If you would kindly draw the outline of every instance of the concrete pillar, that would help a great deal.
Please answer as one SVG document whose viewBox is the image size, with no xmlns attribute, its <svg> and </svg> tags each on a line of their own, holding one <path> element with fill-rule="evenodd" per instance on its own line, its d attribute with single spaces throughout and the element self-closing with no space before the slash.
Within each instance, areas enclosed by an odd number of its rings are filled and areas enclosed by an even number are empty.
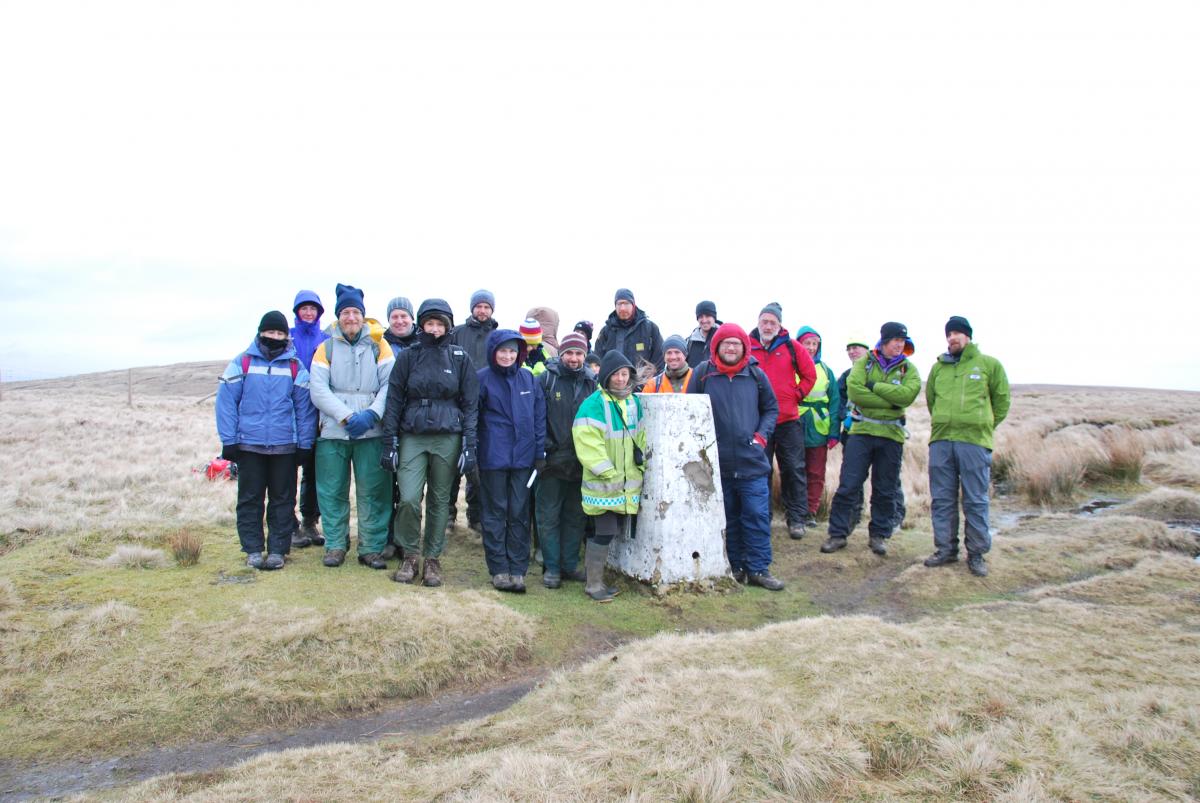
<svg viewBox="0 0 1200 803">
<path fill-rule="evenodd" d="M 724 547 L 725 518 L 711 402 L 706 394 L 642 394 L 640 398 L 644 407 L 647 435 L 646 472 L 635 534 L 617 536 L 610 552 L 609 563 L 624 574 L 656 586 L 712 580 L 732 575 Z"/>
</svg>

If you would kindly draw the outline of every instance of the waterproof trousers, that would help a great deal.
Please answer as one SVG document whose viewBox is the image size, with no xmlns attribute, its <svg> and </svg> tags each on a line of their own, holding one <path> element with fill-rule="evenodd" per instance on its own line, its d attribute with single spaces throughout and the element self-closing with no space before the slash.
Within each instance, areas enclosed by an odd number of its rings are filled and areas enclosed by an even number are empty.
<svg viewBox="0 0 1200 803">
<path fill-rule="evenodd" d="M 814 517 L 819 508 L 825 485 L 825 481 L 828 450 L 828 446 L 805 447 L 805 468 L 807 484 L 807 497 L 808 505 L 807 512 Z"/>
<path fill-rule="evenodd" d="M 767 461 L 773 465 L 777 458 L 780 474 L 780 487 L 782 500 L 786 511 L 786 521 L 789 526 L 804 523 L 809 511 L 805 467 L 805 451 L 803 422 L 799 419 L 778 424 L 766 447 Z M 768 476 L 768 487 L 771 482 Z"/>
<path fill-rule="evenodd" d="M 306 522 L 317 522 L 320 518 L 320 513 L 317 495 L 316 466 L 315 468 L 316 452 L 314 448 L 307 458 L 299 462 L 300 472 L 299 495 L 299 508 L 302 519 Z"/>
<path fill-rule="evenodd" d="M 594 534 L 588 537 L 597 544 L 603 546 L 610 545 L 613 539 L 628 527 L 632 528 L 633 522 L 628 522 L 629 514 L 606 511 L 596 516 L 588 516 L 589 520 L 594 523 Z"/>
<path fill-rule="evenodd" d="M 317 439 L 317 489 L 319 506 L 323 514 L 327 550 L 348 550 L 350 512 L 349 493 L 352 470 L 354 479 L 358 533 L 357 551 L 359 555 L 379 553 L 386 545 L 387 519 L 390 507 L 390 474 L 379 465 L 382 438 L 363 438 L 354 440 Z"/>
<path fill-rule="evenodd" d="M 746 478 L 722 477 L 723 497 L 726 520 L 726 553 L 732 569 L 735 573 L 744 570 L 752 574 L 761 574 L 767 571 L 772 561 L 772 550 L 770 538 L 770 477 L 765 475 L 757 478 Z"/>
<path fill-rule="evenodd" d="M 453 479 L 453 483 L 450 494 L 450 502 L 448 520 L 452 522 L 456 519 L 458 510 L 458 501 L 461 485 L 465 480 L 466 512 L 468 526 L 481 523 L 481 501 L 479 484 L 473 477 L 460 475 L 456 473 Z"/>
<path fill-rule="evenodd" d="M 958 441 L 940 440 L 930 443 L 929 468 L 932 525 L 936 551 L 943 553 L 957 553 L 959 548 L 959 497 L 961 488 L 962 511 L 965 522 L 965 542 L 969 555 L 985 554 L 992 548 L 989 526 L 989 494 L 992 451 L 978 445 Z"/>
<path fill-rule="evenodd" d="M 856 504 L 861 507 L 864 486 L 869 472 L 872 486 L 871 499 L 871 517 L 868 530 L 870 537 L 889 538 L 898 524 L 897 517 L 898 491 L 903 453 L 903 443 L 880 436 L 856 434 L 847 439 L 844 449 L 839 485 L 834 497 L 829 520 L 828 533 L 831 537 L 849 537 L 853 523 L 853 514 Z"/>
<path fill-rule="evenodd" d="M 237 459 L 238 479 L 236 513 L 237 529 L 242 551 L 248 554 L 261 554 L 264 549 L 264 495 L 266 499 L 267 531 L 266 548 L 270 554 L 287 554 L 290 550 L 291 536 L 295 528 L 294 512 L 296 488 L 296 458 L 294 453 L 268 455 L 242 450 Z"/>
<path fill-rule="evenodd" d="M 536 489 L 536 518 L 545 574 L 558 574 L 574 572 L 577 568 L 587 517 L 582 508 L 580 480 L 570 480 L 543 476 L 538 479 Z"/>
<path fill-rule="evenodd" d="M 400 438 L 398 478 L 400 499 L 395 528 L 395 537 L 403 548 L 406 556 L 420 555 L 425 558 L 438 558 L 444 550 L 446 542 L 445 530 L 450 508 L 450 494 L 457 471 L 457 465 L 461 449 L 461 434 L 449 433 L 445 434 L 402 434 Z M 425 496 L 424 544 L 421 535 L 421 508 L 422 492 Z"/>
<path fill-rule="evenodd" d="M 526 486 L 533 468 L 518 469 L 480 470 L 480 477 L 482 538 L 489 575 L 506 574 L 522 577 L 527 574 L 530 560 L 530 492 Z"/>
</svg>

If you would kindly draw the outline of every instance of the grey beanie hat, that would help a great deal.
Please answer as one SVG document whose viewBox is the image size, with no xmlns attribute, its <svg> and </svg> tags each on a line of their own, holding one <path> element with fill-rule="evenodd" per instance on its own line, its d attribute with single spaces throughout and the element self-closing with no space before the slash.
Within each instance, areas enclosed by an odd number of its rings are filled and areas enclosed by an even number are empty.
<svg viewBox="0 0 1200 803">
<path fill-rule="evenodd" d="M 777 302 L 770 302 L 760 311 L 760 315 L 767 313 L 774 315 L 782 323 L 782 306 Z"/>
<path fill-rule="evenodd" d="M 618 302 L 623 300 L 635 305 L 637 305 L 632 291 L 626 288 L 619 288 L 614 295 L 614 305 Z"/>
<path fill-rule="evenodd" d="M 663 346 L 664 354 L 667 350 L 674 349 L 687 353 L 687 344 L 682 336 L 673 334 L 665 339 Z"/>
<path fill-rule="evenodd" d="M 406 297 L 395 297 L 388 303 L 387 310 L 387 318 L 389 319 L 392 312 L 397 309 L 401 309 L 406 311 L 410 317 L 415 317 L 414 309 L 410 300 Z"/>
<path fill-rule="evenodd" d="M 473 293 L 470 299 L 470 309 L 472 312 L 479 303 L 487 303 L 494 313 L 495 309 L 495 299 L 494 295 L 491 291 L 484 289 L 479 289 Z"/>
</svg>

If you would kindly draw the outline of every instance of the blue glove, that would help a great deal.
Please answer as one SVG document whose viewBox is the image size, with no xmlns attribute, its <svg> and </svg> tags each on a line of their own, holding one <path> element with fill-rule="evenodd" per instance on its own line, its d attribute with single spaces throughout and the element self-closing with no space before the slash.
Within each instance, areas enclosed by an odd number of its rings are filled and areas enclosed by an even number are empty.
<svg viewBox="0 0 1200 803">
<path fill-rule="evenodd" d="M 356 439 L 362 436 L 371 429 L 375 422 L 374 413 L 369 410 L 365 410 L 352 414 L 345 424 L 345 428 L 351 439 Z"/>
</svg>

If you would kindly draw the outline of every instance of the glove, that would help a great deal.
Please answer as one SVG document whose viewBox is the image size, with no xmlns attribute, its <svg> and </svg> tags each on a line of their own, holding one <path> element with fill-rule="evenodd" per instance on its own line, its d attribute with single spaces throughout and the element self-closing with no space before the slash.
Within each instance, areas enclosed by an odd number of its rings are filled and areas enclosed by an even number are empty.
<svg viewBox="0 0 1200 803">
<path fill-rule="evenodd" d="M 867 389 L 872 392 L 875 384 L 876 383 L 872 380 L 868 380 L 865 384 Z"/>
<path fill-rule="evenodd" d="M 460 474 L 469 475 L 474 473 L 477 469 L 477 457 L 474 450 L 464 446 L 458 462 L 458 467 Z"/>
<path fill-rule="evenodd" d="M 644 465 L 644 454 L 640 447 L 635 442 L 633 445 L 633 458 L 635 465 L 640 467 Z"/>
<path fill-rule="evenodd" d="M 540 458 L 535 460 L 534 467 L 535 471 L 540 475 L 544 473 L 547 463 L 547 462 L 544 458 Z"/>
<path fill-rule="evenodd" d="M 756 432 L 753 437 L 751 441 L 754 444 L 760 447 L 765 449 L 767 445 L 767 440 L 760 434 Z"/>
<path fill-rule="evenodd" d="M 231 444 L 227 445 L 222 445 L 221 458 L 222 459 L 232 462 L 236 462 L 239 455 L 239 448 L 237 444 Z"/>
<path fill-rule="evenodd" d="M 839 441 L 838 437 L 830 437 L 827 442 L 827 449 L 833 449 L 838 445 Z"/>
<path fill-rule="evenodd" d="M 348 434 L 351 439 L 356 439 L 363 436 L 374 424 L 374 415 L 371 411 L 367 410 L 352 414 L 346 422 L 345 427 Z"/>
<path fill-rule="evenodd" d="M 295 459 L 298 464 L 306 461 L 312 457 L 313 452 L 313 448 L 297 448 L 295 452 Z"/>
<path fill-rule="evenodd" d="M 383 469 L 393 473 L 397 471 L 398 467 L 398 460 L 397 439 L 393 438 L 381 449 L 380 461 L 380 465 Z"/>
</svg>

